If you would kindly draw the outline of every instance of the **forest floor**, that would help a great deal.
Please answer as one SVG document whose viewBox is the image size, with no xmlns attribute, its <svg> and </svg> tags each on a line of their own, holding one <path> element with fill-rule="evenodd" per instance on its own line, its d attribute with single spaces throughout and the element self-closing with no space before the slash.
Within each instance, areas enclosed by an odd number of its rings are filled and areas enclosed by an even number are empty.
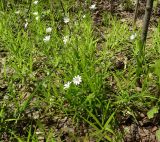
<svg viewBox="0 0 160 142">
<path fill-rule="evenodd" d="M 92 142 L 96 141 L 135 142 L 158 142 L 156 132 L 160 129 L 159 98 L 159 85 L 157 72 L 153 72 L 152 65 L 159 67 L 158 64 L 159 51 L 154 50 L 159 44 L 158 38 L 159 34 L 159 20 L 158 18 L 160 14 L 158 10 L 154 11 L 151 20 L 146 46 L 146 65 L 144 65 L 144 74 L 141 79 L 143 84 L 142 89 L 135 84 L 136 57 L 137 49 L 133 49 L 137 44 L 136 40 L 134 41 L 130 40 L 130 36 L 136 32 L 138 34 L 137 39 L 140 37 L 141 29 L 143 25 L 143 21 L 145 2 L 141 2 L 135 29 L 133 27 L 134 7 L 126 4 L 122 5 L 121 1 L 114 1 L 111 3 L 103 0 L 99 1 L 94 0 L 92 3 L 87 4 L 86 8 L 91 4 L 96 4 L 96 9 L 89 11 L 94 24 L 85 24 L 90 22 L 89 13 L 86 21 L 81 20 L 79 26 L 74 29 L 74 24 L 64 27 L 62 21 L 57 21 L 64 16 L 60 15 L 51 25 L 56 26 L 54 38 L 52 42 L 48 44 L 43 43 L 41 38 L 43 37 L 45 29 L 52 20 L 46 16 L 42 21 L 46 21 L 47 25 L 39 23 L 37 27 L 34 22 L 30 21 L 30 26 L 27 30 L 19 31 L 19 24 L 24 23 L 25 19 L 21 15 L 18 20 L 5 18 L 0 24 L 0 37 L 1 41 L 0 46 L 0 102 L 1 106 L 0 116 L 1 122 L 0 135 L 0 139 L 5 142 L 13 141 L 24 142 L 22 141 L 45 142 L 64 141 L 68 142 L 77 141 Z M 64 83 L 81 73 L 82 77 L 82 85 L 76 86 L 72 82 L 70 91 L 64 91 L 63 87 Z M 70 40 L 74 43 L 66 45 L 58 38 L 73 31 Z M 70 15 L 74 14 L 74 10 L 80 10 L 76 4 L 75 8 L 73 3 L 73 8 Z M 148 112 L 155 116 L 150 119 L 148 117 Z M 151 108 L 156 109 L 155 112 L 151 112 Z M 79 44 L 79 49 L 73 48 Z M 88 46 L 87 51 L 82 49 Z M 52 46 L 54 46 L 54 52 L 52 52 Z M 82 10 L 80 14 L 86 10 Z M 46 48 L 44 52 L 43 46 Z M 29 35 L 30 38 L 25 38 Z M 86 29 L 82 30 L 84 26 Z M 96 48 L 92 50 L 91 47 Z M 14 21 L 14 23 L 8 21 Z"/>
<path fill-rule="evenodd" d="M 136 26 L 136 29 L 142 29 L 143 25 L 143 19 L 145 12 L 145 7 L 146 1 L 140 1 L 138 10 L 137 19 L 135 25 L 133 25 L 134 18 L 135 14 L 135 9 L 132 7 L 126 7 L 119 1 L 113 1 L 111 5 L 111 2 L 103 1 L 99 2 L 94 1 L 94 3 L 97 3 L 97 9 L 94 11 L 93 16 L 94 22 L 96 29 L 95 31 L 99 34 L 100 37 L 104 37 L 101 35 L 104 35 L 103 30 L 104 25 L 103 24 L 102 16 L 104 11 L 106 11 L 112 14 L 112 16 L 116 16 L 120 20 L 122 24 L 125 23 L 129 26 L 132 31 Z M 124 120 L 120 122 L 119 130 L 123 133 L 126 131 L 125 135 L 123 139 L 126 142 L 159 142 L 156 138 L 156 132 L 160 127 L 160 125 L 157 125 L 158 120 L 160 119 L 160 115 L 158 114 L 159 115 L 152 120 L 152 121 L 148 119 L 144 112 L 139 112 L 139 117 L 136 122 L 129 117 L 128 118 L 124 118 Z M 148 45 L 149 49 L 151 44 L 149 39 L 152 37 L 152 34 L 154 30 L 158 25 L 160 13 L 157 8 L 153 10 L 150 22 L 150 24 L 146 46 Z M 125 52 L 124 54 L 122 50 L 121 55 L 121 56 L 126 56 Z M 123 62 L 124 57 L 123 57 L 121 62 Z M 102 43 L 99 44 L 103 44 L 103 40 L 102 39 Z M 117 58 L 118 60 L 118 57 L 114 57 Z M 131 53 L 126 53 L 129 54 Z"/>
</svg>

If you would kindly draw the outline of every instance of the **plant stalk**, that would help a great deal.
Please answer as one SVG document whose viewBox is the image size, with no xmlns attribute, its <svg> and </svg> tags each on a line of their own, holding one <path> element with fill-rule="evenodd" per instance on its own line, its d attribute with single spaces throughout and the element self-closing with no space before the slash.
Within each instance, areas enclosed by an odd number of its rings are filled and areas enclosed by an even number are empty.
<svg viewBox="0 0 160 142">
<path fill-rule="evenodd" d="M 150 20 L 153 7 L 153 1 L 155 0 L 147 0 L 146 6 L 144 19 L 143 21 L 143 25 L 141 39 L 139 45 L 139 52 L 137 58 L 137 78 L 138 76 L 137 81 L 137 83 L 138 87 L 142 87 L 142 83 L 140 79 L 141 73 L 142 75 L 144 61 L 145 59 L 145 45 L 147 37 L 147 36 L 149 25 Z"/>
</svg>

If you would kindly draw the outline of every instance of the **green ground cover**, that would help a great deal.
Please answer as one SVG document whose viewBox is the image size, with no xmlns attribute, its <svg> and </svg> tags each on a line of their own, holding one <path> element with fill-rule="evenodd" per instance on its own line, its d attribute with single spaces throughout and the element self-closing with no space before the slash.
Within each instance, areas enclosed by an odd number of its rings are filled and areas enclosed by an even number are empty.
<svg viewBox="0 0 160 142">
<path fill-rule="evenodd" d="M 97 28 L 94 22 L 94 12 L 96 9 L 91 1 L 82 2 L 73 0 L 59 1 L 52 2 L 51 0 L 42 1 L 26 1 L 19 2 L 9 1 L 6 6 L 1 0 L 0 23 L 0 105 L 0 139 L 3 141 L 34 142 L 45 141 L 49 142 L 60 141 L 113 141 L 117 142 L 122 140 L 127 130 L 120 131 L 121 124 L 129 118 L 137 124 L 141 113 L 151 121 L 157 120 L 159 109 L 160 69 L 160 62 L 159 58 L 160 50 L 160 26 L 155 27 L 149 32 L 150 37 L 147 42 L 145 54 L 145 61 L 142 70 L 143 74 L 141 76 L 142 86 L 141 88 L 136 85 L 137 60 L 139 51 L 139 40 L 141 29 L 135 31 L 126 23 L 122 23 L 121 20 L 104 11 L 102 18 L 102 35 L 97 34 Z M 159 126 L 158 120 L 155 125 Z"/>
</svg>

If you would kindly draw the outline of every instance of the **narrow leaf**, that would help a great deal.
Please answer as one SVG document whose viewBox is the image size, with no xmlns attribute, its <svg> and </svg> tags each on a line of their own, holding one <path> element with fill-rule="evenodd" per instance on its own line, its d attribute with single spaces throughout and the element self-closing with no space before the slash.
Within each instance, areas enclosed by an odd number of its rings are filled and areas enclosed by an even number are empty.
<svg viewBox="0 0 160 142">
<path fill-rule="evenodd" d="M 96 122 L 101 128 L 103 128 L 101 124 L 94 114 L 88 110 L 87 111 L 89 114 Z"/>
</svg>

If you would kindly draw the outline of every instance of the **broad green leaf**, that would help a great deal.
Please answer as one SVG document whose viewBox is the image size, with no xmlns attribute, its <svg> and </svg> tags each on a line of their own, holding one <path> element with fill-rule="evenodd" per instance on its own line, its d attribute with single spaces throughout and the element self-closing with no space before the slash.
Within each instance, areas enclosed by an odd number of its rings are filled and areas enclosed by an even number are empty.
<svg viewBox="0 0 160 142">
<path fill-rule="evenodd" d="M 159 128 L 156 132 L 156 137 L 158 140 L 159 142 L 160 140 L 160 130 Z"/>
<path fill-rule="evenodd" d="M 147 114 L 147 115 L 149 119 L 153 118 L 156 113 L 158 113 L 159 109 L 158 107 L 154 107 L 148 111 Z"/>
<path fill-rule="evenodd" d="M 154 73 L 160 78 L 160 60 L 156 60 L 154 66 L 153 64 L 154 69 Z"/>
</svg>

